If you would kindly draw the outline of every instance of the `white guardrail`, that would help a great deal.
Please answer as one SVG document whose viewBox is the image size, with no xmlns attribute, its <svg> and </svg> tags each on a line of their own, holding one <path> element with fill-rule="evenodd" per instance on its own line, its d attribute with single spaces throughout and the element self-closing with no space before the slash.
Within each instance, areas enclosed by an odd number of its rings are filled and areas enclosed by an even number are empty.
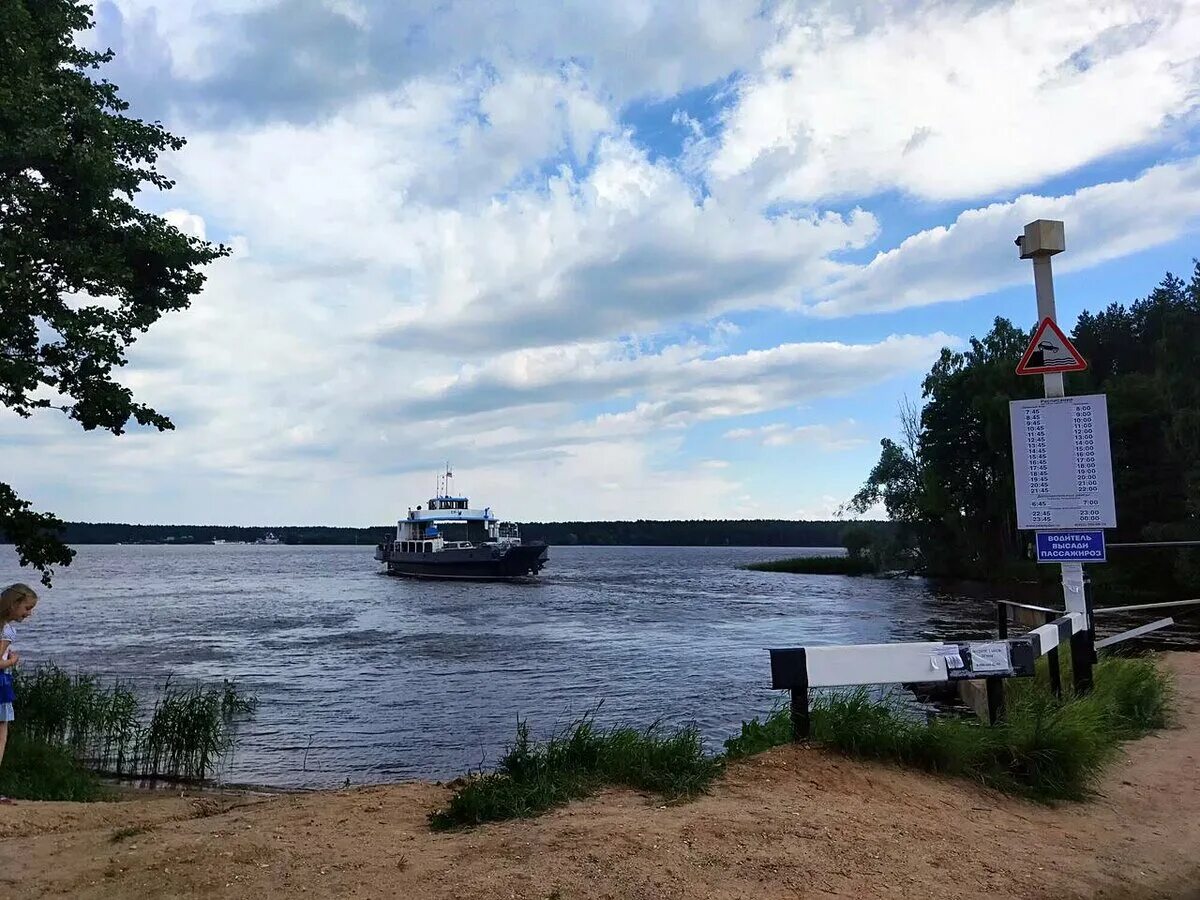
<svg viewBox="0 0 1200 900">
<path fill-rule="evenodd" d="M 770 649 L 772 688 L 791 690 L 793 728 L 798 739 L 809 736 L 808 690 L 812 688 L 884 684 L 937 683 L 960 680 L 989 679 L 989 707 L 994 706 L 992 722 L 1002 706 L 1002 680 L 1011 677 L 1031 677 L 1035 672 L 1036 660 L 1069 641 L 1077 642 L 1076 678 L 1080 679 L 1080 665 L 1086 663 L 1086 680 L 1090 687 L 1091 652 L 1089 626 L 1085 613 L 1068 613 L 1023 635 L 999 640 L 958 642 L 923 642 L 820 646 Z M 1086 649 L 1077 638 L 1088 638 Z"/>
</svg>

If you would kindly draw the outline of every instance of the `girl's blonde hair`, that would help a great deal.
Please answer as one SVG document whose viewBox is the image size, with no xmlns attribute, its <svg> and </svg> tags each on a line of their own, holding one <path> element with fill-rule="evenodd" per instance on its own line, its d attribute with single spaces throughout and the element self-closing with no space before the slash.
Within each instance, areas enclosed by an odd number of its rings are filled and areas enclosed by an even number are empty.
<svg viewBox="0 0 1200 900">
<path fill-rule="evenodd" d="M 22 583 L 15 583 L 4 589 L 0 594 L 0 622 L 6 622 L 10 620 L 17 605 L 28 598 L 37 600 L 38 594 L 29 586 Z"/>
</svg>

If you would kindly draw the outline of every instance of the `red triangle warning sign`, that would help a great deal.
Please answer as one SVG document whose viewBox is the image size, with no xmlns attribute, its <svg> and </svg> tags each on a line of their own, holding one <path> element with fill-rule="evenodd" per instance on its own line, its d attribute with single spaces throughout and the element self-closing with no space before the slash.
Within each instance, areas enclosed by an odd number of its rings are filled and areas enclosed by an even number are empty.
<svg viewBox="0 0 1200 900">
<path fill-rule="evenodd" d="M 1016 370 L 1018 375 L 1034 375 L 1081 371 L 1087 369 L 1087 363 L 1051 318 L 1044 318 L 1038 327 Z"/>
</svg>

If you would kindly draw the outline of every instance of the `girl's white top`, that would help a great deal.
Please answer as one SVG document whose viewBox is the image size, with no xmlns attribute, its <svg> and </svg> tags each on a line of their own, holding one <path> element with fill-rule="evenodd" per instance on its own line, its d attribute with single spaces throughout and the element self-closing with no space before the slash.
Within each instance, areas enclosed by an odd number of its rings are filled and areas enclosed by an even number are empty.
<svg viewBox="0 0 1200 900">
<path fill-rule="evenodd" d="M 0 655 L 0 659 L 8 659 L 11 646 L 16 640 L 16 630 L 12 623 L 5 623 L 0 634 L 0 641 L 6 641 L 10 642 L 10 646 L 4 650 L 3 654 Z"/>
</svg>

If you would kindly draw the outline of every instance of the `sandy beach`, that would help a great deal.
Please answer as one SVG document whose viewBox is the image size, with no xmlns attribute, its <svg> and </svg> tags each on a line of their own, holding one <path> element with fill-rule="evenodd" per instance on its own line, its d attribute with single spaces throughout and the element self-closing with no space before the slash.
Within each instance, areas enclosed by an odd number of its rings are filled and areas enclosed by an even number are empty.
<svg viewBox="0 0 1200 900">
<path fill-rule="evenodd" d="M 970 784 L 842 758 L 816 748 L 787 747 L 732 765 L 707 797 L 673 806 L 629 791 L 613 791 L 535 819 L 443 835 L 429 831 L 425 816 L 447 798 L 448 787 L 413 782 L 323 793 L 142 795 L 109 804 L 16 803 L 0 813 L 0 896 L 98 898 L 170 897 L 275 898 L 307 896 L 371 898 L 573 898 L 914 897 L 1200 897 L 1200 654 L 1172 653 L 1163 657 L 1177 678 L 1179 726 L 1129 745 L 1093 802 L 1049 808 L 1015 799 Z"/>
</svg>

